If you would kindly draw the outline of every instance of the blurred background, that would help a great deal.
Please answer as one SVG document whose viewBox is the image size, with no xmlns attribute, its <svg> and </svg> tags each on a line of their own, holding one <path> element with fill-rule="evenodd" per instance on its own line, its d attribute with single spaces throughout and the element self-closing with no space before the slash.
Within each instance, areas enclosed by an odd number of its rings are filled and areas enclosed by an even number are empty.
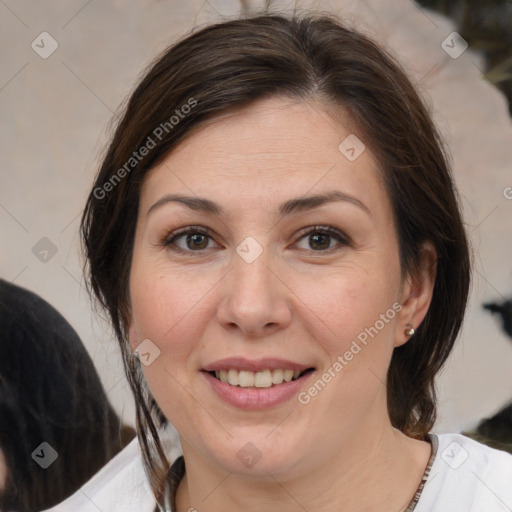
<svg viewBox="0 0 512 512">
<path fill-rule="evenodd" d="M 79 218 L 109 135 L 109 126 L 143 70 L 157 54 L 177 38 L 205 24 L 267 7 L 272 10 L 311 9 L 333 12 L 380 41 L 398 57 L 425 98 L 446 141 L 474 250 L 474 284 L 462 335 L 439 381 L 439 416 L 436 432 L 474 431 L 481 420 L 493 416 L 512 399 L 512 341 L 505 331 L 506 302 L 512 295 L 512 129 L 509 110 L 512 91 L 512 2 L 399 0 L 274 2 L 222 0 L 145 0 L 54 0 L 43 2 L 20 0 L 0 0 L 0 241 L 0 278 L 31 290 L 53 305 L 77 331 L 95 365 L 108 398 L 125 424 L 134 425 L 134 408 L 122 370 L 118 348 L 108 324 L 94 312 L 84 286 L 78 234 Z M 483 304 L 495 304 L 494 311 L 483 308 Z"/>
</svg>

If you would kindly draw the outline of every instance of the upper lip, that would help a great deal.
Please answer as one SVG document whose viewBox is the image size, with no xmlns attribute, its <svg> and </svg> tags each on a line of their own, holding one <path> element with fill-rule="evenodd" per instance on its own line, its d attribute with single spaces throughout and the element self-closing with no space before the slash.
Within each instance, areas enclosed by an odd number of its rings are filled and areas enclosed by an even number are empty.
<svg viewBox="0 0 512 512">
<path fill-rule="evenodd" d="M 221 359 L 207 365 L 202 369 L 205 371 L 217 371 L 231 369 L 235 369 L 241 371 L 248 371 L 257 372 L 266 370 L 287 369 L 302 371 L 312 367 L 312 365 L 307 365 L 284 359 L 270 358 L 266 358 L 254 360 L 250 360 L 242 357 L 231 357 L 229 358 Z"/>
</svg>

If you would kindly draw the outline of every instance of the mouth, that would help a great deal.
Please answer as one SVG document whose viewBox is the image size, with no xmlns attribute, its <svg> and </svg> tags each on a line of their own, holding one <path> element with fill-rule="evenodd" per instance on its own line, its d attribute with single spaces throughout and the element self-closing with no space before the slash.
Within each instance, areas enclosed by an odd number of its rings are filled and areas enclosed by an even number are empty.
<svg viewBox="0 0 512 512">
<path fill-rule="evenodd" d="M 287 368 L 267 369 L 259 371 L 239 370 L 235 368 L 229 368 L 206 372 L 210 375 L 220 381 L 234 387 L 245 388 L 257 388 L 262 389 L 275 387 L 282 384 L 298 380 L 316 370 L 312 367 L 301 371 L 301 370 Z"/>
<path fill-rule="evenodd" d="M 256 411 L 267 410 L 284 404 L 290 401 L 306 386 L 308 381 L 316 371 L 315 367 L 285 359 L 265 358 L 256 360 L 239 357 L 232 357 L 222 359 L 203 367 L 201 371 L 214 394 L 226 403 L 239 409 Z"/>
</svg>

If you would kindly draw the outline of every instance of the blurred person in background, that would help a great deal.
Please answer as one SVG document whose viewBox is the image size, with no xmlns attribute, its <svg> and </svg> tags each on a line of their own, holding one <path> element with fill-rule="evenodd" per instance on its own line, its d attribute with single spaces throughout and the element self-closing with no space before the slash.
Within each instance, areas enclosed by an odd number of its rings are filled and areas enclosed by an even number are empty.
<svg viewBox="0 0 512 512">
<path fill-rule="evenodd" d="M 133 428 L 123 425 L 109 403 L 93 363 L 78 335 L 58 311 L 37 295 L 4 280 L 0 280 L 0 509 L 19 512 L 35 512 L 56 504 L 74 492 L 129 442 L 134 436 Z"/>
</svg>

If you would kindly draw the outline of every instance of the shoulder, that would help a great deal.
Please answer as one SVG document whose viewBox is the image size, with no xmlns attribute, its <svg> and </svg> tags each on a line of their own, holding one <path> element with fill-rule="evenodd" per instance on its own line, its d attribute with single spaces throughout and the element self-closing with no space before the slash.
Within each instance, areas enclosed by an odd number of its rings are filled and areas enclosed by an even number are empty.
<svg viewBox="0 0 512 512">
<path fill-rule="evenodd" d="M 144 469 L 139 445 L 137 437 L 112 459 L 82 487 L 70 497 L 60 504 L 45 512 L 95 512 L 102 510 L 113 512 L 153 512 L 156 504 Z"/>
<path fill-rule="evenodd" d="M 459 434 L 437 434 L 438 445 L 437 453 L 428 478 L 415 512 L 444 512 L 448 510 L 452 512 L 489 512 L 505 510 L 512 510 L 512 455 L 506 452 L 494 449 Z"/>
</svg>

